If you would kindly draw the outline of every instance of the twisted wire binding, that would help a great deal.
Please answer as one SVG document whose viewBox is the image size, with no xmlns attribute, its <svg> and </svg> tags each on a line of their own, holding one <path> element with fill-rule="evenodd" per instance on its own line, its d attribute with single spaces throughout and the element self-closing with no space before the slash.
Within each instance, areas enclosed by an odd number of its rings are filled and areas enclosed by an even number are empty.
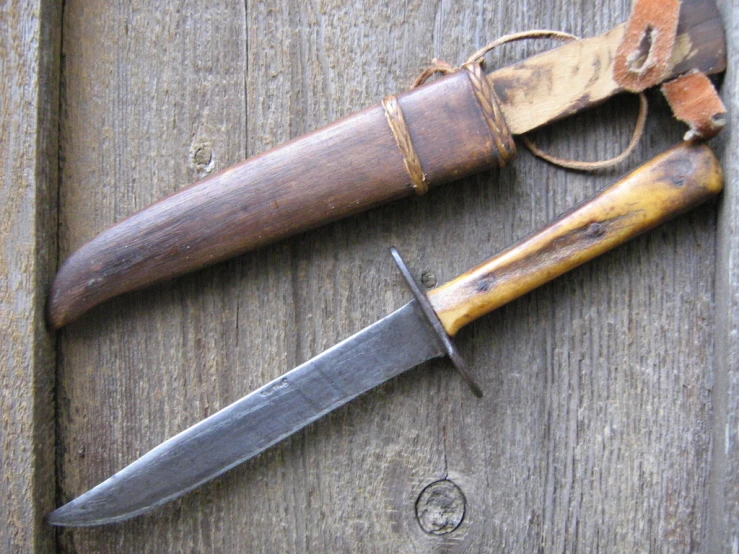
<svg viewBox="0 0 739 554">
<path fill-rule="evenodd" d="M 486 122 L 489 128 L 498 154 L 499 166 L 503 167 L 515 158 L 517 153 L 514 139 L 509 129 L 502 112 L 497 98 L 490 83 L 486 77 L 481 64 L 477 62 L 468 62 L 462 65 L 469 79 L 475 97 L 480 107 Z"/>
<path fill-rule="evenodd" d="M 402 110 L 395 95 L 389 95 L 382 100 L 382 105 L 384 109 L 386 118 L 399 149 L 403 157 L 404 165 L 409 175 L 415 192 L 420 195 L 425 194 L 428 190 L 428 183 L 422 168 L 421 162 L 416 151 Z"/>
</svg>

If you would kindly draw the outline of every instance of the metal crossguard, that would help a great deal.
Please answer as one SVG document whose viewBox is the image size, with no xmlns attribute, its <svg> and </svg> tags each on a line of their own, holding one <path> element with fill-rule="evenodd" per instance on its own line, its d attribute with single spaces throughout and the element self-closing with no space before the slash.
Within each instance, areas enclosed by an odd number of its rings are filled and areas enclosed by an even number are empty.
<svg viewBox="0 0 739 554">
<path fill-rule="evenodd" d="M 444 328 L 442 324 L 431 305 L 426 294 L 411 272 L 397 249 L 394 246 L 390 248 L 390 252 L 403 277 L 406 281 L 410 289 L 428 322 L 436 334 L 441 344 L 457 370 L 467 384 L 474 395 L 479 398 L 483 397 L 483 392 L 472 376 L 466 363 L 457 350 L 451 338 Z"/>
</svg>

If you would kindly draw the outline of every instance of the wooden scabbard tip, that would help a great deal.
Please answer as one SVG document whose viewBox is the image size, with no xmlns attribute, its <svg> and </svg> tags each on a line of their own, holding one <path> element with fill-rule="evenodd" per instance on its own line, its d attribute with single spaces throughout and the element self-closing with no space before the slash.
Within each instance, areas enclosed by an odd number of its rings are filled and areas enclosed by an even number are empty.
<svg viewBox="0 0 739 554">
<path fill-rule="evenodd" d="M 79 319 L 82 315 L 102 301 L 98 298 L 105 288 L 99 286 L 101 281 L 95 272 L 84 271 L 85 264 L 80 262 L 80 258 L 89 265 L 89 259 L 78 251 L 63 263 L 54 279 L 51 286 L 46 309 L 46 316 L 49 326 L 54 329 L 59 329 Z"/>
<path fill-rule="evenodd" d="M 60 319 L 57 313 L 53 310 L 52 305 L 50 299 L 47 303 L 46 310 L 46 320 L 48 325 L 52 330 L 56 330 L 61 328 L 64 324 Z"/>
<path fill-rule="evenodd" d="M 53 329 L 58 329 L 72 322 L 75 318 L 70 316 L 69 312 L 59 293 L 59 288 L 57 280 L 56 278 L 52 285 L 46 309 L 46 316 L 49 326 Z"/>
</svg>

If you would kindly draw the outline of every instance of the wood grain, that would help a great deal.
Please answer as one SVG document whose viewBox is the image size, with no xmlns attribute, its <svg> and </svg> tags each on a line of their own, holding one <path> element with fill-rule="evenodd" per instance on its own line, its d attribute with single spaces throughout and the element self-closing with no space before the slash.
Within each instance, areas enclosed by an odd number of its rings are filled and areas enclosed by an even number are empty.
<svg viewBox="0 0 739 554">
<path fill-rule="evenodd" d="M 0 434 L 0 521 L 0 551 L 11 554 L 30 552 L 52 552 L 55 534 L 42 520 L 55 501 L 53 392 L 54 388 L 54 336 L 45 327 L 44 308 L 48 286 L 55 270 L 56 256 L 57 129 L 60 13 L 55 2 L 4 2 L 0 7 L 0 150 L 3 162 L 0 171 L 0 415 L 2 422 Z"/>
<path fill-rule="evenodd" d="M 709 517 L 708 505 L 724 490 L 710 483 L 715 438 L 712 389 L 717 365 L 716 207 L 708 205 L 525 296 L 460 333 L 457 342 L 487 395 L 477 402 L 445 362 L 429 364 L 365 396 L 206 487 L 144 517 L 117 526 L 60 531 L 58 552 L 522 552 L 598 551 L 711 552 L 713 534 L 731 536 L 731 520 Z M 66 0 L 64 17 L 60 213 L 61 257 L 65 257 L 107 227 L 185 184 L 379 101 L 388 91 L 402 90 L 434 56 L 458 63 L 493 37 L 528 28 L 559 28 L 582 36 L 602 33 L 625 19 L 631 2 L 447 2 L 287 1 L 160 4 Z M 549 167 L 523 152 L 514 168 L 494 171 L 335 223 L 167 284 L 111 301 L 58 334 L 59 503 L 74 497 L 168 437 L 401 305 L 408 298 L 386 250 L 395 243 L 412 266 L 442 283 L 593 194 L 628 168 L 590 177 Z M 615 155 L 627 141 L 637 106 L 626 97 L 537 134 L 537 142 L 570 157 L 595 159 Z M 465 519 L 453 533 L 425 534 L 415 518 L 415 501 L 427 485 L 444 477 L 456 483 L 466 497 Z M 628 166 L 642 162 L 678 141 L 684 132 L 655 97 L 642 148 Z M 498 60 L 501 65 L 531 54 L 535 46 L 506 47 Z M 727 80 L 724 94 L 736 97 L 735 81 Z"/>
<path fill-rule="evenodd" d="M 739 550 L 739 444 L 739 257 L 739 158 L 735 155 L 739 150 L 739 137 L 735 131 L 739 126 L 739 113 L 737 100 L 739 87 L 739 56 L 731 56 L 721 93 L 728 110 L 727 126 L 731 131 L 720 136 L 717 147 L 723 156 L 727 184 L 718 216 L 716 273 L 715 364 L 713 373 L 711 402 L 712 408 L 712 461 L 708 484 L 707 526 L 709 530 L 706 552 L 727 552 Z M 739 45 L 739 14 L 733 2 L 722 2 L 721 7 L 727 30 L 727 45 L 730 52 L 736 52 Z"/>
</svg>

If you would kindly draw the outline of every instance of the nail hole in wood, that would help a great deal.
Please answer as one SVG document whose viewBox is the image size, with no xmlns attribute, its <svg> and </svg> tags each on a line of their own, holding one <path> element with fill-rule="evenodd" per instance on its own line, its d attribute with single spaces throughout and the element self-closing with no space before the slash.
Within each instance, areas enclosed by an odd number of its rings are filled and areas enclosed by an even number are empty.
<svg viewBox="0 0 739 554">
<path fill-rule="evenodd" d="M 213 165 L 213 153 L 211 145 L 209 142 L 196 142 L 191 147 L 190 154 L 190 158 L 192 165 L 201 177 L 207 176 L 212 171 Z"/>
<path fill-rule="evenodd" d="M 435 287 L 437 283 L 437 279 L 435 275 L 430 271 L 424 271 L 421 276 L 421 281 L 424 287 L 428 289 Z"/>
</svg>

